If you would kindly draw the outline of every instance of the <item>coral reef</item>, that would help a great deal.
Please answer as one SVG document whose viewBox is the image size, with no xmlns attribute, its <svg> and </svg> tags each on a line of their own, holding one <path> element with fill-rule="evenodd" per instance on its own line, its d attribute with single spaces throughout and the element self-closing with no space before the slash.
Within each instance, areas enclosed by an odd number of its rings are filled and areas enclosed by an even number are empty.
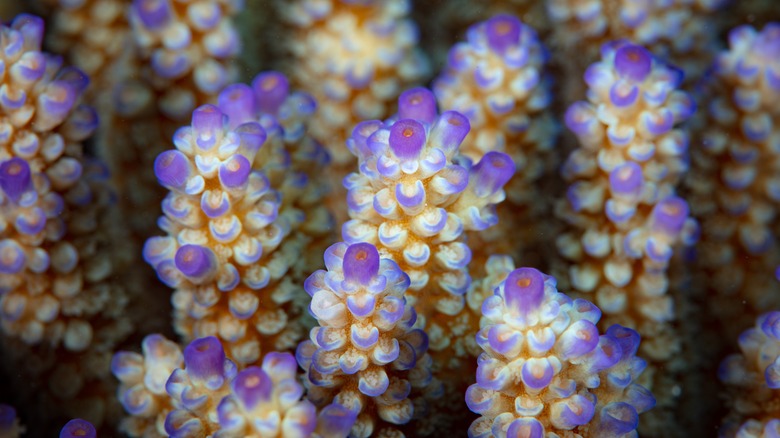
<svg viewBox="0 0 780 438">
<path fill-rule="evenodd" d="M 776 399 L 780 300 L 779 134 L 780 28 L 777 5 L 768 0 L 481 0 L 0 0 L 0 382 L 0 436 L 257 437 L 315 438 L 448 436 L 589 437 L 776 436 L 780 428 Z"/>
</svg>

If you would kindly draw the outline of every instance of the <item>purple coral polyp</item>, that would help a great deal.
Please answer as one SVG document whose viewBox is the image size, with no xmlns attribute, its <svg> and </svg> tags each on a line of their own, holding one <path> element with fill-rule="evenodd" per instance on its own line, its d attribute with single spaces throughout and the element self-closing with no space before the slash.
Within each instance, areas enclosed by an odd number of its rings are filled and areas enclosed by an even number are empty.
<svg viewBox="0 0 780 438">
<path fill-rule="evenodd" d="M 422 87 L 416 87 L 403 92 L 398 99 L 398 116 L 402 119 L 412 119 L 431 124 L 435 119 L 437 114 L 435 96 L 429 89 Z"/>
<path fill-rule="evenodd" d="M 521 29 L 522 23 L 515 17 L 508 15 L 499 15 L 492 18 L 487 21 L 486 31 L 488 43 L 491 49 L 497 52 L 502 53 L 512 46 L 520 43 Z"/>
<path fill-rule="evenodd" d="M 652 67 L 652 55 L 644 48 L 640 46 L 632 44 L 626 44 L 618 49 L 615 54 L 614 61 L 615 69 L 620 77 L 626 79 L 636 82 L 641 82 L 650 74 Z"/>
<path fill-rule="evenodd" d="M 640 191 L 643 185 L 643 172 L 641 166 L 635 162 L 629 161 L 615 168 L 611 171 L 609 176 L 610 188 L 613 193 L 623 195 L 635 195 Z"/>
<path fill-rule="evenodd" d="M 31 185 L 31 171 L 28 163 L 24 160 L 18 157 L 14 157 L 0 164 L 0 188 L 9 198 L 15 202 L 19 201 L 22 195 Z"/>
<path fill-rule="evenodd" d="M 184 360 L 187 373 L 191 378 L 199 380 L 208 381 L 223 375 L 224 365 L 226 357 L 221 342 L 215 336 L 211 336 L 193 340 L 184 350 Z"/>
<path fill-rule="evenodd" d="M 61 431 L 59 437 L 62 438 L 97 438 L 97 433 L 95 427 L 88 421 L 81 419 L 73 419 L 66 424 Z"/>
<path fill-rule="evenodd" d="M 379 269 L 380 260 L 378 250 L 372 245 L 368 243 L 357 243 L 349 246 L 344 255 L 343 268 L 345 280 L 365 285 L 369 284 L 373 278 L 377 276 Z"/>
<path fill-rule="evenodd" d="M 282 73 L 272 71 L 259 74 L 253 81 L 252 85 L 257 101 L 258 110 L 264 113 L 275 113 L 289 95 L 289 80 Z"/>
<path fill-rule="evenodd" d="M 174 261 L 177 268 L 186 276 L 196 278 L 204 276 L 211 272 L 215 267 L 214 256 L 211 250 L 203 246 L 187 244 L 181 247 L 177 250 Z"/>
<path fill-rule="evenodd" d="M 231 383 L 232 392 L 244 407 L 245 409 L 250 410 L 254 409 L 260 402 L 270 400 L 273 392 L 273 382 L 268 374 L 259 367 L 253 366 L 241 371 Z"/>
<path fill-rule="evenodd" d="M 244 123 L 254 120 L 256 109 L 256 104 L 253 89 L 245 84 L 239 83 L 230 85 L 221 92 L 218 97 L 218 107 L 228 116 L 230 128 L 234 128 Z"/>
<path fill-rule="evenodd" d="M 16 274 L 22 271 L 26 263 L 26 256 L 24 251 L 20 245 L 13 240 L 8 239 L 0 241 L 0 273 L 5 274 Z"/>
<path fill-rule="evenodd" d="M 688 217 L 689 209 L 688 204 L 681 198 L 674 196 L 666 199 L 655 205 L 652 211 L 651 215 L 654 228 L 669 235 L 675 235 L 680 232 Z"/>
<path fill-rule="evenodd" d="M 225 119 L 225 115 L 214 105 L 207 104 L 195 109 L 192 115 L 192 127 L 195 132 L 198 146 L 204 149 L 212 147 L 216 143 L 217 135 L 223 130 Z"/>
<path fill-rule="evenodd" d="M 169 0 L 134 0 L 133 4 L 133 8 L 137 14 L 144 26 L 149 29 L 156 29 L 168 23 L 172 16 L 171 6 Z"/>
<path fill-rule="evenodd" d="M 522 314 L 534 311 L 541 305 L 544 297 L 544 275 L 539 271 L 532 268 L 520 268 L 511 272 L 505 281 L 504 288 L 505 299 L 507 306 Z"/>
<path fill-rule="evenodd" d="M 511 157 L 505 153 L 490 151 L 484 155 L 472 170 L 476 180 L 475 192 L 478 196 L 483 197 L 490 196 L 497 192 L 511 179 L 515 172 L 515 165 Z"/>
<path fill-rule="evenodd" d="M 184 186 L 190 176 L 191 168 L 188 157 L 178 150 L 169 150 L 161 153 L 156 159 L 154 163 L 154 171 L 157 178 L 162 185 L 169 188 L 180 188 Z"/>
<path fill-rule="evenodd" d="M 389 144 L 395 156 L 402 160 L 412 160 L 417 158 L 420 154 L 426 141 L 426 134 L 425 129 L 422 124 L 415 120 L 409 119 L 403 119 L 394 123 L 390 129 Z"/>
<path fill-rule="evenodd" d="M 221 166 L 219 170 L 219 179 L 223 185 L 230 188 L 241 187 L 247 182 L 251 171 L 251 164 L 247 158 L 241 155 L 235 155 L 229 159 L 226 163 Z"/>
</svg>

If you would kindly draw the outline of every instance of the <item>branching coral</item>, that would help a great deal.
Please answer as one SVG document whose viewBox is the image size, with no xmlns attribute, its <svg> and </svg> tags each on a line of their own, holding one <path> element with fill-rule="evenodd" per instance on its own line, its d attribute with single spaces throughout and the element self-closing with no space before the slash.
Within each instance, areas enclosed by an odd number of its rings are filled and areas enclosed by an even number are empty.
<svg viewBox="0 0 780 438">
<path fill-rule="evenodd" d="M 137 437 L 165 436 L 164 420 L 172 408 L 166 390 L 166 382 L 174 370 L 182 367 L 184 359 L 183 354 L 179 346 L 160 335 L 147 335 L 142 342 L 142 354 L 124 351 L 114 354 L 111 365 L 112 374 L 121 382 L 118 392 L 118 398 L 124 409 L 130 416 L 123 419 L 120 425 L 120 430 L 130 436 Z"/>
<path fill-rule="evenodd" d="M 571 80 L 565 85 L 569 90 L 579 90 L 579 85 L 573 80 L 584 67 L 598 58 L 600 47 L 609 41 L 624 39 L 646 47 L 659 57 L 682 67 L 691 80 L 695 80 L 701 76 L 710 64 L 712 52 L 715 48 L 715 34 L 711 28 L 716 17 L 715 12 L 725 4 L 725 0 L 679 0 L 657 1 L 629 0 L 548 0 L 546 4 L 553 31 L 557 57 L 556 62 L 566 73 Z"/>
<path fill-rule="evenodd" d="M 656 402 L 649 391 L 635 382 L 646 366 L 645 361 L 635 356 L 641 338 L 635 331 L 618 325 L 611 326 L 602 336 L 596 326 L 601 316 L 599 309 L 584 299 L 573 300 L 556 290 L 556 280 L 531 268 L 521 268 L 511 272 L 503 283 L 482 305 L 483 323 L 476 340 L 484 351 L 479 357 L 476 383 L 465 393 L 469 408 L 482 415 L 469 428 L 469 437 L 526 437 L 579 436 L 586 437 L 631 436 L 638 424 L 639 415 L 653 407 Z"/>
<path fill-rule="evenodd" d="M 474 25 L 467 30 L 467 41 L 455 45 L 449 55 L 447 66 L 433 84 L 441 108 L 460 112 L 470 119 L 471 131 L 460 146 L 460 153 L 477 163 L 487 152 L 495 151 L 507 153 L 514 161 L 517 171 L 506 187 L 507 201 L 499 209 L 500 223 L 485 236 L 476 233 L 471 239 L 481 237 L 490 240 L 491 247 L 484 249 L 484 254 L 517 252 L 539 244 L 535 241 L 545 230 L 535 229 L 546 224 L 538 219 L 550 213 L 551 204 L 535 198 L 535 191 L 543 176 L 549 175 L 556 166 L 557 156 L 554 151 L 556 125 L 551 110 L 551 78 L 546 71 L 547 54 L 533 29 L 509 15 L 500 15 Z"/>
<path fill-rule="evenodd" d="M 746 438 L 775 436 L 780 430 L 780 412 L 778 408 L 778 388 L 780 388 L 780 337 L 780 312 L 774 311 L 762 315 L 757 319 L 754 327 L 742 333 L 739 338 L 740 353 L 731 355 L 722 362 L 718 374 L 719 378 L 728 386 L 728 404 L 731 410 L 721 436 Z"/>
<path fill-rule="evenodd" d="M 311 0 L 298 0 L 280 4 L 281 15 L 296 29 L 286 43 L 296 65 L 289 70 L 294 83 L 299 87 L 311 93 L 322 106 L 311 126 L 311 133 L 327 147 L 338 167 L 348 165 L 352 158 L 343 145 L 354 127 L 359 121 L 381 118 L 391 113 L 390 107 L 403 89 L 420 81 L 428 74 L 430 67 L 420 51 L 414 47 L 417 42 L 417 31 L 414 24 L 407 18 L 411 5 L 409 0 L 372 0 L 368 1 L 328 0 L 323 2 Z"/>
<path fill-rule="evenodd" d="M 685 132 L 674 126 L 692 116 L 694 106 L 690 97 L 677 89 L 682 78 L 680 72 L 664 64 L 640 46 L 621 42 L 604 46 L 602 60 L 589 68 L 584 77 L 589 86 L 588 101 L 575 103 L 566 113 L 566 123 L 579 139 L 581 146 L 570 155 L 561 173 L 570 184 L 566 201 L 558 204 L 557 215 L 569 224 L 570 230 L 559 237 L 557 243 L 562 255 L 572 262 L 569 275 L 574 292 L 580 296 L 592 296 L 595 302 L 604 312 L 606 325 L 617 323 L 636 329 L 645 337 L 641 352 L 654 364 L 667 364 L 680 350 L 680 339 L 672 324 L 675 318 L 673 298 L 668 294 L 669 282 L 666 272 L 675 245 L 681 242 L 691 245 L 696 237 L 697 225 L 688 216 L 688 207 L 685 201 L 675 195 L 675 186 L 687 169 L 688 138 Z M 671 396 L 661 396 L 660 403 L 665 406 L 672 404 Z"/>
<path fill-rule="evenodd" d="M 780 24 L 769 24 L 761 31 L 745 26 L 734 29 L 729 35 L 729 49 L 719 55 L 712 76 L 708 81 L 704 111 L 696 127 L 696 141 L 702 146 L 693 150 L 691 172 L 686 180 L 693 215 L 702 222 L 702 235 L 697 250 L 697 260 L 711 312 L 721 321 L 730 321 L 723 325 L 726 336 L 733 337 L 761 312 L 780 307 L 779 295 L 765 292 L 776 286 L 773 270 L 780 261 L 780 247 L 777 243 L 778 221 L 776 217 L 780 198 L 780 156 L 776 147 L 780 133 L 780 110 L 776 104 L 780 94 Z"/>
<path fill-rule="evenodd" d="M 366 243 L 347 244 L 339 243 L 330 247 L 325 254 L 326 270 L 318 270 L 306 281 L 306 290 L 312 296 L 311 311 L 320 325 L 311 330 L 310 341 L 301 342 L 297 352 L 298 362 L 306 372 L 305 382 L 308 389 L 308 397 L 319 407 L 335 404 L 346 408 L 357 417 L 349 435 L 354 437 L 385 436 L 397 436 L 396 428 L 424 415 L 426 399 L 436 395 L 438 385 L 431 375 L 431 358 L 427 355 L 428 339 L 422 330 L 413 328 L 417 316 L 413 307 L 407 304 L 404 294 L 410 283 L 409 277 L 391 260 L 382 258 L 374 245 Z"/>
<path fill-rule="evenodd" d="M 218 98 L 219 106 L 207 105 L 195 110 L 191 127 L 179 129 L 174 139 L 177 149 L 163 152 L 154 165 L 159 182 L 172 191 L 163 203 L 164 216 L 159 223 L 169 236 L 150 239 L 145 248 L 145 258 L 156 270 L 165 283 L 177 289 L 173 298 L 176 328 L 187 340 L 212 335 L 225 340 L 230 357 L 243 364 L 253 363 L 267 350 L 292 350 L 304 333 L 298 319 L 302 310 L 293 302 L 309 268 L 303 255 L 307 248 L 318 248 L 327 238 L 331 222 L 328 214 L 319 202 L 322 192 L 316 184 L 314 169 L 326 163 L 324 152 L 306 133 L 306 121 L 316 106 L 308 95 L 289 92 L 286 79 L 278 72 L 260 74 L 251 87 L 241 84 L 228 86 Z"/>
</svg>

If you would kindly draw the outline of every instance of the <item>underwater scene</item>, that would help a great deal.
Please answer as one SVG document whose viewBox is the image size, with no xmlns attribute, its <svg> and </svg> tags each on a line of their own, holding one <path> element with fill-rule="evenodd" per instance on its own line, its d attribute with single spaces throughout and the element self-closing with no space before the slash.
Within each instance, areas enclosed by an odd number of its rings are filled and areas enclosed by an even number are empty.
<svg viewBox="0 0 780 438">
<path fill-rule="evenodd" d="M 780 437 L 780 0 L 0 0 L 0 438 L 155 437 L 199 438 L 456 438 Z"/>
</svg>

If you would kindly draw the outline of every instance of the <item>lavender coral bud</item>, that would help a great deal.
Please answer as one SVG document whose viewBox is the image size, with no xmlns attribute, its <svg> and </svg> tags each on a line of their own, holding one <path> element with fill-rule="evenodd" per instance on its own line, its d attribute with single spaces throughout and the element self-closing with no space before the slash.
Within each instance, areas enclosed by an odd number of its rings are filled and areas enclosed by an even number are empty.
<svg viewBox="0 0 780 438">
<path fill-rule="evenodd" d="M 216 337 L 211 336 L 203 338 L 200 338 L 193 341 L 184 349 L 184 360 L 187 373 L 192 379 L 203 381 L 210 387 L 218 387 L 222 385 L 223 381 L 223 370 L 226 357 L 221 342 Z"/>
<path fill-rule="evenodd" d="M 378 252 L 375 246 L 367 243 L 357 243 L 349 246 L 344 255 L 343 267 L 345 280 L 356 282 L 363 285 L 368 285 L 373 278 L 378 274 L 380 261 Z"/>
<path fill-rule="evenodd" d="M 520 268 L 510 273 L 505 282 L 503 290 L 505 300 L 510 309 L 517 315 L 525 315 L 538 309 L 544 297 L 544 277 L 538 270 L 531 268 Z"/>
<path fill-rule="evenodd" d="M 511 179 L 515 172 L 515 166 L 514 162 L 509 155 L 499 152 L 492 151 L 485 154 L 475 166 L 471 170 L 472 177 L 476 178 L 474 190 L 476 195 L 481 198 L 491 196 L 503 188 L 504 185 Z"/>
<path fill-rule="evenodd" d="M 252 82 L 252 87 L 254 91 L 258 110 L 264 113 L 276 113 L 281 105 L 289 95 L 289 81 L 284 74 L 272 71 L 259 74 Z"/>
<path fill-rule="evenodd" d="M 228 126 L 231 130 L 240 125 L 254 120 L 257 110 L 255 96 L 251 87 L 245 84 L 240 83 L 227 86 L 218 96 L 218 105 L 222 112 L 228 116 L 229 124 Z"/>
<path fill-rule="evenodd" d="M 26 255 L 23 249 L 15 240 L 9 239 L 0 240 L 0 273 L 5 274 L 16 274 L 20 272 L 24 269 L 27 260 Z"/>
<path fill-rule="evenodd" d="M 519 43 L 521 34 L 521 21 L 514 16 L 502 14 L 493 17 L 486 22 L 486 31 L 488 44 L 491 49 L 499 53 L 503 53 L 510 47 Z"/>
<path fill-rule="evenodd" d="M 154 163 L 154 172 L 160 184 L 171 189 L 180 189 L 185 186 L 192 172 L 192 167 L 188 158 L 181 152 L 177 150 L 169 150 L 161 153 L 156 159 Z"/>
<path fill-rule="evenodd" d="M 470 123 L 468 118 L 459 112 L 453 111 L 446 111 L 441 114 L 431 130 L 429 141 L 435 146 L 440 148 L 447 154 L 452 154 L 457 150 L 470 131 Z"/>
<path fill-rule="evenodd" d="M 212 250 L 204 246 L 187 244 L 180 247 L 177 251 L 175 257 L 175 262 L 176 268 L 186 276 L 192 279 L 203 279 L 213 275 L 216 269 L 216 258 Z"/>
<path fill-rule="evenodd" d="M 643 184 L 643 174 L 641 166 L 633 161 L 630 161 L 614 168 L 609 175 L 610 189 L 614 195 L 636 196 L 641 191 Z"/>
<path fill-rule="evenodd" d="M 195 110 L 192 115 L 192 128 L 195 135 L 197 145 L 203 150 L 207 150 L 216 144 L 219 139 L 225 124 L 226 116 L 214 105 L 207 104 L 200 107 Z"/>
<path fill-rule="evenodd" d="M 220 166 L 219 173 L 219 179 L 224 187 L 231 188 L 241 187 L 247 183 L 251 169 L 251 164 L 247 158 L 241 155 L 235 155 L 229 159 L 226 163 Z"/>
<path fill-rule="evenodd" d="M 651 219 L 653 228 L 669 236 L 674 236 L 679 234 L 688 216 L 689 211 L 687 203 L 681 198 L 675 196 L 665 199 L 654 206 L 651 215 Z"/>
<path fill-rule="evenodd" d="M 426 141 L 426 134 L 425 129 L 422 124 L 414 120 L 408 119 L 396 121 L 390 129 L 389 144 L 394 154 L 401 160 L 413 160 L 418 158 Z"/>
<path fill-rule="evenodd" d="M 18 14 L 11 23 L 11 28 L 21 32 L 26 50 L 40 50 L 44 35 L 45 24 L 43 19 L 37 16 L 29 14 Z"/>
<path fill-rule="evenodd" d="M 231 388 L 233 393 L 245 409 L 252 410 L 258 404 L 269 400 L 273 390 L 273 383 L 270 377 L 260 367 L 249 367 L 239 373 L 231 383 Z"/>
<path fill-rule="evenodd" d="M 626 44 L 617 50 L 614 57 L 614 62 L 615 70 L 621 78 L 627 79 L 636 82 L 641 82 L 650 74 L 652 67 L 652 57 L 648 51 L 643 47 L 632 44 Z"/>
<path fill-rule="evenodd" d="M 24 159 L 14 157 L 0 164 L 0 188 L 13 202 L 18 202 L 23 194 L 31 185 L 31 173 L 29 165 Z"/>
<path fill-rule="evenodd" d="M 167 24 L 172 17 L 172 7 L 169 0 L 134 0 L 132 6 L 146 28 L 153 29 L 157 29 Z"/>
<path fill-rule="evenodd" d="M 88 421 L 81 419 L 73 419 L 66 424 L 61 431 L 59 437 L 62 438 L 97 438 L 97 433 L 95 427 Z"/>
<path fill-rule="evenodd" d="M 424 122 L 430 124 L 435 120 L 437 114 L 436 105 L 436 99 L 434 94 L 428 89 L 424 87 L 417 87 L 405 91 L 398 97 L 398 117 L 401 119 L 412 119 Z"/>
</svg>

